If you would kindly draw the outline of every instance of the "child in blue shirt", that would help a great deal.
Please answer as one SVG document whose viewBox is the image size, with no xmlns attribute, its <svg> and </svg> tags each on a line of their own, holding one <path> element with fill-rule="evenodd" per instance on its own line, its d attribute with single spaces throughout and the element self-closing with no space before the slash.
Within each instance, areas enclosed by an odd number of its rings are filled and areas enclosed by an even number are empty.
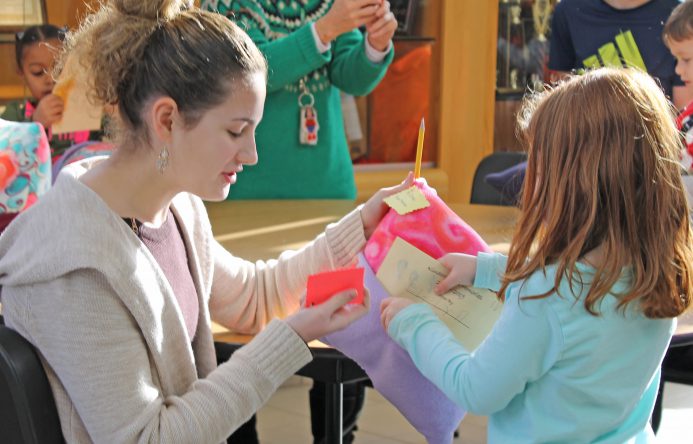
<svg viewBox="0 0 693 444">
<path fill-rule="evenodd" d="M 521 202 L 521 213 L 508 257 L 497 254 L 448 254 L 440 260 L 451 272 L 435 287 L 439 295 L 457 285 L 472 285 L 496 290 L 505 307 L 487 339 L 475 350 L 466 350 L 426 304 L 416 304 L 401 298 L 387 298 L 381 305 L 381 319 L 390 336 L 407 350 L 420 371 L 466 411 L 489 416 L 488 439 L 489 443 L 597 442 L 602 443 L 651 442 L 655 439 L 648 421 L 656 398 L 660 365 L 676 325 L 675 318 L 692 304 L 693 240 L 686 201 L 677 160 L 681 144 L 667 100 L 653 79 L 640 70 L 604 68 L 572 78 L 528 100 L 519 114 L 528 149 L 528 169 Z"/>
</svg>

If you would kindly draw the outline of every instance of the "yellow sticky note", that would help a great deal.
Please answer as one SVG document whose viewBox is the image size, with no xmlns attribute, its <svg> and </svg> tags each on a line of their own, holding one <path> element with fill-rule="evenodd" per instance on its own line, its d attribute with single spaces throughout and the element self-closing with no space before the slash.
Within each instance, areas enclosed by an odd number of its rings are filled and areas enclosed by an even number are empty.
<svg viewBox="0 0 693 444">
<path fill-rule="evenodd" d="M 430 204 L 421 190 L 417 186 L 413 186 L 396 194 L 390 196 L 384 199 L 385 203 L 396 211 L 399 215 L 404 215 L 411 212 L 428 207 Z"/>
</svg>

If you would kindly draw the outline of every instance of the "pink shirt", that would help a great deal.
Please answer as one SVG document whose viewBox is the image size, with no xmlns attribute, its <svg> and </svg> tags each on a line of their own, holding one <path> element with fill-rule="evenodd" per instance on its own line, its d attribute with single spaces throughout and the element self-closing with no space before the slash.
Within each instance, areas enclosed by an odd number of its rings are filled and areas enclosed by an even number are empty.
<svg viewBox="0 0 693 444">
<path fill-rule="evenodd" d="M 199 312 L 198 297 L 189 267 L 187 251 L 176 219 L 171 211 L 169 210 L 166 220 L 160 227 L 154 228 L 138 223 L 138 236 L 154 257 L 170 284 L 179 306 L 191 341 L 194 339 L 198 321 Z"/>
</svg>

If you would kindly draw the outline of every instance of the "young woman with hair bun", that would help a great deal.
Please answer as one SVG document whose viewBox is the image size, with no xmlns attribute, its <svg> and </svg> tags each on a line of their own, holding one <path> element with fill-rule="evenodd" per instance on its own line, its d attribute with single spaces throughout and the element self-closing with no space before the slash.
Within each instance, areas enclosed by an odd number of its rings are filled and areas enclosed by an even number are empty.
<svg viewBox="0 0 693 444">
<path fill-rule="evenodd" d="M 411 176 L 400 185 L 377 192 L 370 200 L 337 222 L 300 251 L 283 253 L 277 260 L 252 263 L 233 256 L 215 241 L 202 200 L 224 200 L 244 166 L 257 162 L 254 132 L 262 117 L 267 69 L 264 58 L 248 36 L 229 20 L 179 0 L 111 0 L 86 19 L 77 32 L 66 37 L 66 55 L 86 71 L 91 100 L 118 108 L 117 149 L 109 158 L 93 158 L 66 166 L 49 193 L 8 227 L 0 241 L 0 280 L 4 321 L 33 344 L 38 351 L 53 390 L 65 440 L 72 443 L 110 442 L 219 443 L 253 414 L 285 379 L 312 359 L 306 342 L 348 325 L 367 311 L 367 305 L 346 305 L 353 295 L 343 291 L 316 308 L 299 308 L 308 275 L 350 265 L 385 212 L 382 198 L 411 184 Z M 227 362 L 217 366 L 210 324 L 212 320 L 235 330 L 258 335 Z"/>
</svg>

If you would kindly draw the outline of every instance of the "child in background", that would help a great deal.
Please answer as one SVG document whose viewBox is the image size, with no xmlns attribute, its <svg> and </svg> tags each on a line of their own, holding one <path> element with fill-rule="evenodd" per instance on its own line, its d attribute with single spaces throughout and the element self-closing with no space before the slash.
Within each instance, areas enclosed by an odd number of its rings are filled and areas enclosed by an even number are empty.
<svg viewBox="0 0 693 444">
<path fill-rule="evenodd" d="M 693 81 L 693 1 L 686 0 L 675 8 L 665 24 L 663 31 L 663 40 L 676 60 L 675 71 L 687 86 Z M 693 166 L 693 101 L 681 111 L 677 118 L 677 125 L 684 135 L 686 144 L 686 149 L 682 151 L 681 162 L 684 169 L 689 172 Z"/>
<path fill-rule="evenodd" d="M 502 314 L 490 334 L 475 351 L 464 349 L 428 306 L 400 298 L 387 298 L 381 305 L 381 319 L 389 334 L 408 352 L 419 369 L 461 407 L 476 414 L 489 415 L 488 438 L 489 443 L 584 442 L 653 442 L 654 436 L 648 421 L 657 395 L 660 365 L 676 325 L 675 318 L 691 305 L 693 245 L 687 204 L 677 160 L 681 145 L 670 105 L 654 80 L 639 70 L 603 68 L 569 79 L 552 89 L 528 99 L 521 113 L 521 128 L 528 144 L 528 169 L 521 204 L 521 213 L 507 258 L 499 254 L 447 254 L 440 261 L 451 270 L 435 289 L 440 294 L 460 284 L 496 290 L 504 304 Z"/>
<path fill-rule="evenodd" d="M 687 0 L 676 7 L 665 24 L 663 32 L 663 39 L 676 59 L 676 72 L 687 85 L 693 82 L 693 1 Z M 683 179 L 689 193 L 689 205 L 693 206 L 693 190 L 691 173 L 693 173 L 693 101 L 681 111 L 677 118 L 677 124 L 685 139 L 686 149 L 682 151 L 682 166 L 690 174 Z M 672 348 L 667 352 L 666 359 L 669 367 L 684 369 L 693 368 L 693 345 Z"/>
<path fill-rule="evenodd" d="M 0 118 L 11 121 L 33 121 L 42 124 L 46 131 L 50 142 L 52 156 L 55 161 L 70 145 L 100 138 L 98 132 L 82 131 L 54 135 L 51 131 L 51 126 L 62 118 L 64 105 L 63 100 L 59 95 L 53 94 L 53 89 L 55 85 L 54 72 L 55 61 L 62 48 L 66 30 L 46 23 L 45 25 L 31 26 L 22 32 L 17 33 L 15 51 L 18 74 L 23 80 L 31 95 L 31 99 L 21 102 L 10 102 Z"/>
</svg>

